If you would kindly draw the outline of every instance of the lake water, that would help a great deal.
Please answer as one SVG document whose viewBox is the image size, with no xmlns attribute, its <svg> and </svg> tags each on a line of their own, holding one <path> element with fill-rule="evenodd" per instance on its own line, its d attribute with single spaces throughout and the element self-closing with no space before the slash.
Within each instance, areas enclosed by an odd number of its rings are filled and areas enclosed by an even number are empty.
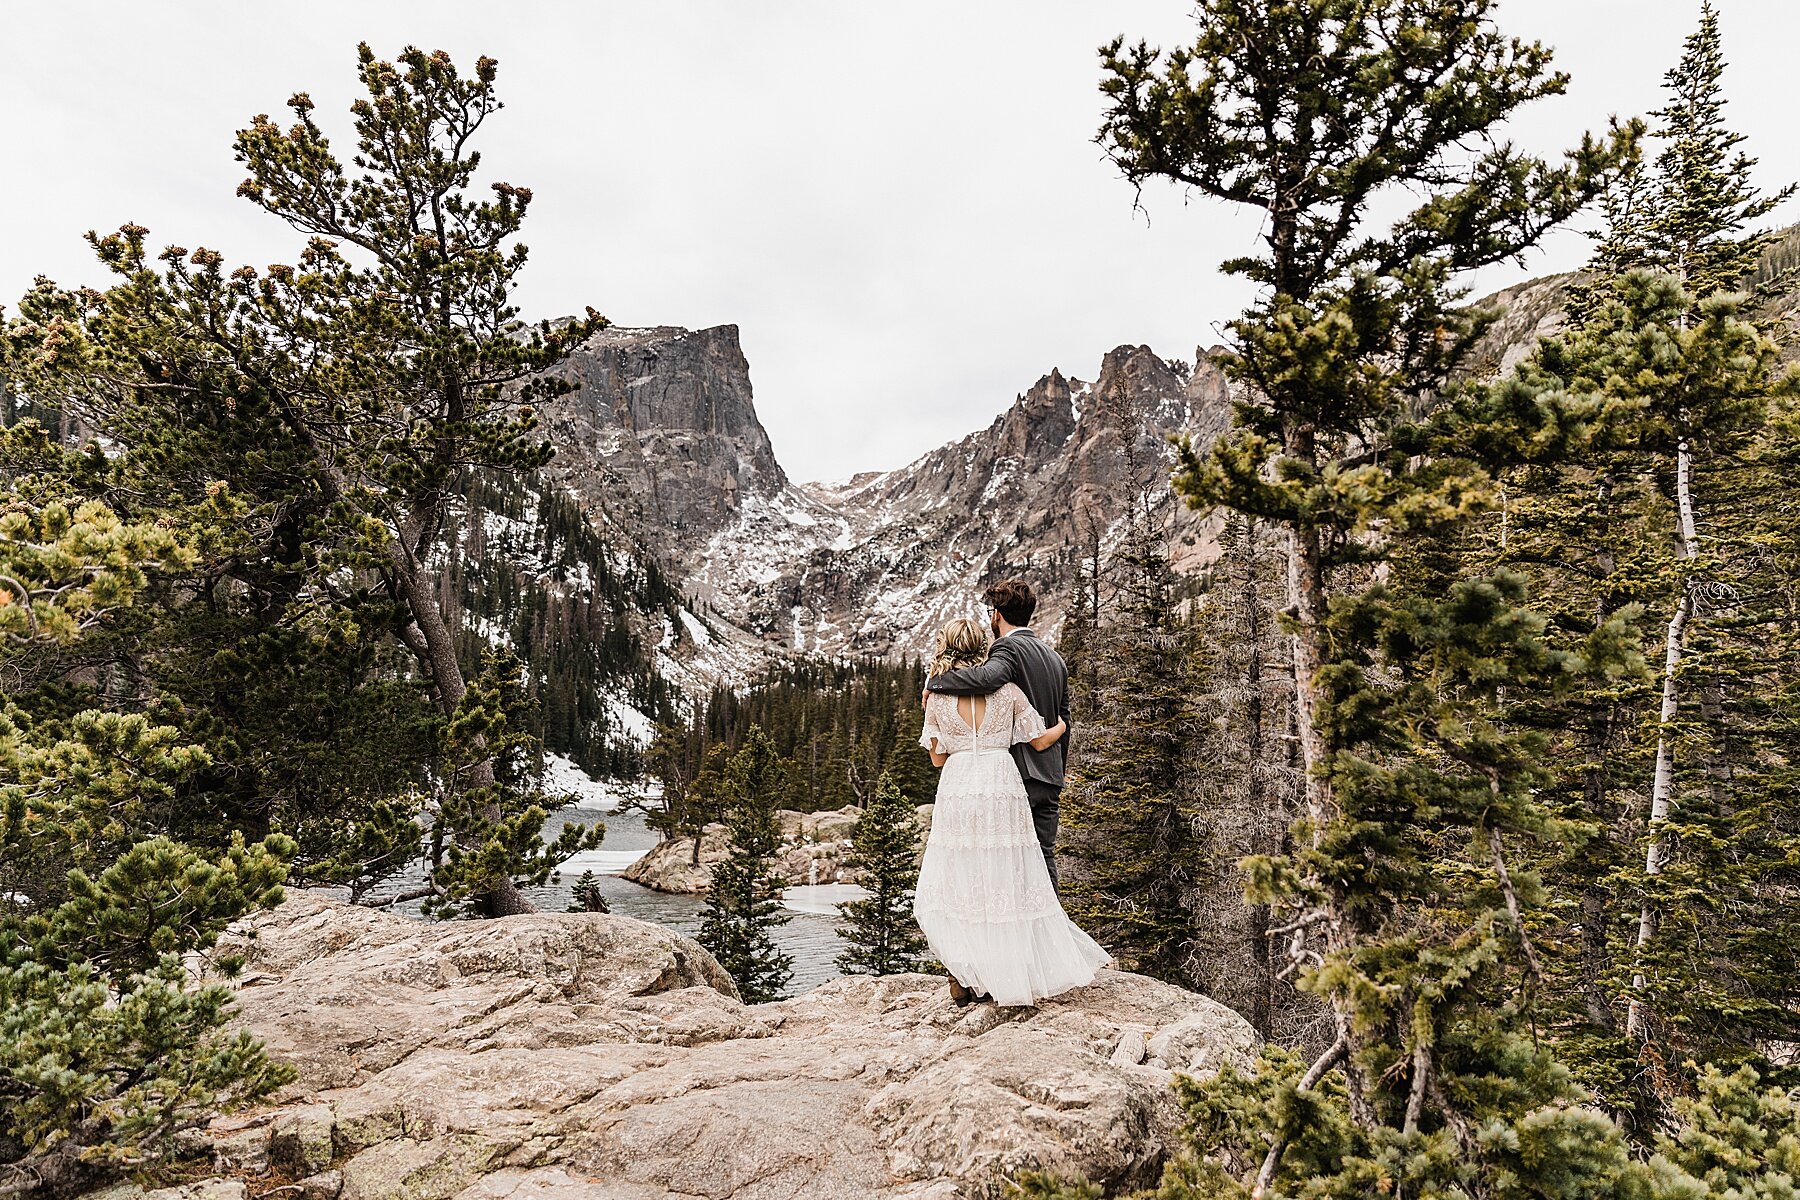
<svg viewBox="0 0 1800 1200">
<path fill-rule="evenodd" d="M 566 911 L 571 901 L 573 886 L 585 870 L 593 872 L 612 913 L 664 925 L 691 936 L 697 935 L 705 911 L 702 897 L 654 891 L 619 877 L 623 871 L 657 843 L 660 836 L 647 826 L 644 811 L 629 804 L 622 808 L 611 807 L 629 799 L 631 793 L 621 785 L 591 780 L 562 759 L 556 784 L 559 790 L 586 797 L 585 803 L 566 807 L 550 815 L 542 831 L 546 841 L 554 841 L 566 825 L 604 823 L 606 830 L 602 848 L 573 856 L 562 868 L 557 879 L 546 887 L 526 889 L 539 911 Z M 784 995 L 798 995 L 842 974 L 834 961 L 846 945 L 838 935 L 840 903 L 863 894 L 859 887 L 826 884 L 792 886 L 784 890 L 783 905 L 791 919 L 772 930 L 775 941 L 792 959 L 792 977 Z M 383 890 L 403 891 L 420 883 L 424 873 L 422 861 L 397 875 Z M 394 911 L 415 917 L 421 914 L 417 901 L 394 906 Z"/>
<path fill-rule="evenodd" d="M 563 868 L 560 879 L 547 887 L 529 890 L 540 910 L 560 912 L 569 906 L 574 882 L 587 870 L 593 870 L 612 913 L 661 924 L 690 935 L 698 933 L 704 910 L 704 900 L 694 896 L 659 892 L 622 879 L 618 874 L 657 843 L 659 836 L 646 825 L 642 811 L 631 809 L 602 812 L 569 807 L 551 815 L 544 828 L 545 840 L 554 840 L 565 825 L 604 822 L 607 831 L 601 849 L 578 855 Z M 794 996 L 842 974 L 833 961 L 845 946 L 838 934 L 837 902 L 854 892 L 805 886 L 788 888 L 784 899 L 791 919 L 772 933 L 783 951 L 793 957 L 793 977 L 785 994 Z"/>
</svg>

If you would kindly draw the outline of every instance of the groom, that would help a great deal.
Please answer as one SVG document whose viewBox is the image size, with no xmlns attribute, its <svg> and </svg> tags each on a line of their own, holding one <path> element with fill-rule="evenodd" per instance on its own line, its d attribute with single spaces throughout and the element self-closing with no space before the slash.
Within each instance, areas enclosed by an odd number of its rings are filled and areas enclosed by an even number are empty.
<svg viewBox="0 0 1800 1200">
<path fill-rule="evenodd" d="M 1069 721 L 1067 669 L 1063 659 L 1028 628 L 1037 603 L 1030 585 L 1022 579 L 1008 579 L 992 585 L 983 595 L 994 637 L 988 660 L 981 665 L 954 670 L 929 678 L 927 691 L 961 695 L 987 695 L 1012 681 L 1046 722 Z M 1030 801 L 1035 829 L 1053 886 L 1058 882 L 1055 848 L 1069 734 L 1065 735 L 1046 751 L 1036 751 L 1026 742 L 1011 747 Z"/>
</svg>

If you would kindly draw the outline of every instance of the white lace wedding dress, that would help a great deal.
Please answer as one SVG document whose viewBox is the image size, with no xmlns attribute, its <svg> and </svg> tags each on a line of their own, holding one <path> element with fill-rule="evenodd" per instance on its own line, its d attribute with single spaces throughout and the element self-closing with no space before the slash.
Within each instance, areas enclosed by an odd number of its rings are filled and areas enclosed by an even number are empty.
<svg viewBox="0 0 1800 1200">
<path fill-rule="evenodd" d="M 927 701 L 921 745 L 951 755 L 942 770 L 930 832 L 915 894 L 914 912 L 935 956 L 966 988 L 990 995 L 999 1005 L 1028 1005 L 1089 982 L 1111 956 L 1067 918 L 1055 894 L 1033 825 L 1027 794 L 1009 747 L 1042 735 L 1047 727 L 1016 684 L 1009 683 L 988 697 L 977 730 L 959 713 L 954 696 L 933 693 Z"/>
</svg>

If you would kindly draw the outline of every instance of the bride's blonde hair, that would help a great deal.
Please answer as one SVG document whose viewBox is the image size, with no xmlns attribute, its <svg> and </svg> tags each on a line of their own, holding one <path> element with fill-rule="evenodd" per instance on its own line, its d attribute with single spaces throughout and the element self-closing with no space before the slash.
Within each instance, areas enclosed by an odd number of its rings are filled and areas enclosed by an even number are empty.
<svg viewBox="0 0 1800 1200">
<path fill-rule="evenodd" d="M 959 618 L 946 623 L 939 633 L 933 658 L 928 673 L 935 676 L 957 668 L 981 664 L 986 659 L 989 647 L 989 634 L 972 618 Z"/>
</svg>

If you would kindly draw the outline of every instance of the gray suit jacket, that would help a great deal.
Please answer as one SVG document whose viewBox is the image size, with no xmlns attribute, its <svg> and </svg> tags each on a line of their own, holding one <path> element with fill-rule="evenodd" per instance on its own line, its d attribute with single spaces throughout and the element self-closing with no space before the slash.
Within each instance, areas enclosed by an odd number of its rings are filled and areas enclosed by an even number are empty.
<svg viewBox="0 0 1800 1200">
<path fill-rule="evenodd" d="M 981 665 L 953 670 L 927 680 L 929 691 L 959 695 L 985 695 L 1010 682 L 1017 684 L 1046 723 L 1052 725 L 1060 718 L 1071 726 L 1068 703 L 1067 668 L 1061 656 L 1027 629 L 1020 629 L 993 642 L 988 660 Z M 1014 745 L 1011 750 L 1023 778 L 1058 787 L 1063 786 L 1069 733 L 1045 751 L 1036 751 L 1027 742 Z"/>
</svg>

